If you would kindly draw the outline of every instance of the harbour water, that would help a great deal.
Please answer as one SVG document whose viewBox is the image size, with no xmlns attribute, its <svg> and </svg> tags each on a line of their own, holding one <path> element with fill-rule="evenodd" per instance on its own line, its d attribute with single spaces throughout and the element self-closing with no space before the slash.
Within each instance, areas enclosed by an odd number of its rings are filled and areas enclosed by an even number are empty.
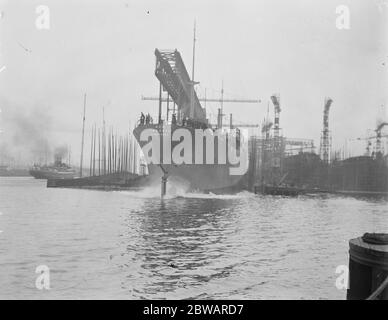
<svg viewBox="0 0 388 320">
<path fill-rule="evenodd" d="M 46 188 L 46 182 L 29 178 L 0 178 L 0 299 L 84 299 L 88 298 L 125 299 L 330 299 L 344 299 L 347 291 L 337 289 L 335 282 L 339 275 L 334 272 L 338 265 L 348 265 L 348 240 L 368 232 L 386 232 L 388 227 L 387 199 L 369 199 L 327 196 L 302 196 L 295 198 L 260 196 L 245 192 L 234 195 L 210 195 L 178 193 L 162 201 L 159 197 L 159 188 L 137 191 L 113 192 Z M 38 290 L 35 285 L 37 266 L 46 265 L 50 271 L 50 290 Z"/>
</svg>

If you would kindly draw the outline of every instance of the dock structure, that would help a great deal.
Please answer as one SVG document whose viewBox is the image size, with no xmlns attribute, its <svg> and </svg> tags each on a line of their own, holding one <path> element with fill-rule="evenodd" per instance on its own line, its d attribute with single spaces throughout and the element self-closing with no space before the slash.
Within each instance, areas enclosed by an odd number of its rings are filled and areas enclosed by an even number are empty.
<svg viewBox="0 0 388 320">
<path fill-rule="evenodd" d="M 140 149 L 130 129 L 123 135 L 119 135 L 115 133 L 112 127 L 106 133 L 105 123 L 105 119 L 102 128 L 97 128 L 96 123 L 92 127 L 90 141 L 89 175 L 85 176 L 85 174 L 77 178 L 71 179 L 49 179 L 47 182 L 47 187 L 82 188 L 101 189 L 110 189 L 139 187 L 146 181 L 147 170 L 140 160 Z"/>
<path fill-rule="evenodd" d="M 261 188 L 259 186 L 267 185 L 272 186 L 285 186 L 307 190 L 312 193 L 321 192 L 329 192 L 334 194 L 351 195 L 371 195 L 388 196 L 388 156 L 383 157 L 361 156 L 348 158 L 341 160 L 334 159 L 329 165 L 323 161 L 319 155 L 314 152 L 313 142 L 308 140 L 282 138 L 281 143 L 281 178 L 277 184 L 273 184 L 272 163 L 273 152 L 272 151 L 273 139 L 264 137 L 252 137 L 249 143 L 249 169 L 247 175 L 247 189 L 260 193 Z"/>
<path fill-rule="evenodd" d="M 332 98 L 326 97 L 324 103 L 323 127 L 321 138 L 320 152 L 322 160 L 324 163 L 329 164 L 330 160 L 331 142 L 331 140 L 329 128 L 329 114 L 330 108 L 333 102 Z"/>
<path fill-rule="evenodd" d="M 252 136 L 249 143 L 250 162 L 247 183 L 248 189 L 257 192 L 263 192 L 269 189 L 273 194 L 278 192 L 273 188 L 278 188 L 285 183 L 289 183 L 296 184 L 295 178 L 301 174 L 296 161 L 290 161 L 289 159 L 296 154 L 313 154 L 315 149 L 313 140 L 301 139 L 292 139 L 284 137 L 280 126 L 280 115 L 281 111 L 280 98 L 280 94 L 275 94 L 271 96 L 271 100 L 274 107 L 274 122 L 270 121 L 268 113 L 262 124 L 261 136 Z M 278 189 L 279 193 L 284 192 L 288 194 L 296 193 L 300 191 L 288 189 Z"/>
<path fill-rule="evenodd" d="M 314 153 L 314 145 L 313 140 L 303 139 L 292 139 L 283 137 L 279 137 L 275 139 L 265 130 L 262 136 L 251 136 L 249 143 L 249 165 L 247 185 L 249 190 L 254 190 L 256 186 L 267 184 L 278 184 L 285 182 L 294 181 L 296 185 L 299 178 L 302 182 L 304 176 L 311 176 L 311 183 L 317 182 L 318 177 L 318 173 L 313 173 L 316 167 L 315 163 L 319 162 L 319 156 Z M 274 156 L 277 159 L 274 165 Z M 306 158 L 301 162 L 301 157 Z"/>
<path fill-rule="evenodd" d="M 319 153 L 316 153 L 313 140 L 303 139 L 289 139 L 282 135 L 279 121 L 281 109 L 279 95 L 272 95 L 271 99 L 274 106 L 274 117 L 273 122 L 268 116 L 263 120 L 261 136 L 252 136 L 249 143 L 250 162 L 249 170 L 246 176 L 246 184 L 248 189 L 261 194 L 266 190 L 272 194 L 288 194 L 305 192 L 326 192 L 345 195 L 369 195 L 388 196 L 388 155 L 383 153 L 381 146 L 381 139 L 388 137 L 380 132 L 388 124 L 382 121 L 376 128 L 376 136 L 367 138 L 367 152 L 364 156 L 341 157 L 341 152 L 331 152 L 331 138 L 329 128 L 329 112 L 333 101 L 330 97 L 325 99 L 323 117 L 323 126 Z M 376 139 L 376 145 L 375 152 L 370 153 L 371 145 L 371 139 Z"/>
</svg>

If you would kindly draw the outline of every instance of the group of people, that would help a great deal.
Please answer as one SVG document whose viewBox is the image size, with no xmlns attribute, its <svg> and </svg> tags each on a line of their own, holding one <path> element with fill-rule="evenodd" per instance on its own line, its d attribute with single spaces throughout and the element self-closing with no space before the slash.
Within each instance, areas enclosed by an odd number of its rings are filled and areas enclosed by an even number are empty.
<svg viewBox="0 0 388 320">
<path fill-rule="evenodd" d="M 149 113 L 146 115 L 145 116 L 143 112 L 141 112 L 140 120 L 140 124 L 142 125 L 147 124 L 152 124 L 153 122 L 153 120 Z"/>
<path fill-rule="evenodd" d="M 148 112 L 146 116 L 143 112 L 141 112 L 140 119 L 140 125 L 144 125 L 153 124 L 153 119 Z M 176 125 L 177 123 L 176 115 L 174 113 L 172 116 L 172 124 Z"/>
<path fill-rule="evenodd" d="M 203 123 L 186 117 L 182 119 L 182 126 L 187 127 L 206 129 L 208 127 Z M 141 112 L 140 121 L 140 125 L 145 125 L 152 124 L 153 120 L 149 113 L 145 116 L 143 112 Z M 177 118 L 175 112 L 172 116 L 171 124 L 173 125 L 177 125 Z"/>
</svg>

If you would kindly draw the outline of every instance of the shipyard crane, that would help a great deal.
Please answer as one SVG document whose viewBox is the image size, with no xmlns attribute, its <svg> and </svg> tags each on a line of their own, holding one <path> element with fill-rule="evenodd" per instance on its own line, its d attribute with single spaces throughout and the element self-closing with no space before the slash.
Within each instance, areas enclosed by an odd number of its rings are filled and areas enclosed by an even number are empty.
<svg viewBox="0 0 388 320">
<path fill-rule="evenodd" d="M 367 143 L 365 155 L 369 156 L 370 154 L 370 149 L 372 145 L 372 144 L 371 140 L 375 139 L 375 153 L 374 151 L 375 156 L 383 155 L 382 154 L 381 139 L 383 138 L 387 138 L 388 134 L 382 135 L 382 129 L 386 126 L 388 126 L 388 122 L 380 122 L 374 131 L 377 134 L 374 136 L 361 137 L 350 139 L 348 140 L 351 141 L 366 141 Z"/>
<path fill-rule="evenodd" d="M 371 140 L 376 139 L 386 138 L 388 137 L 388 133 L 387 135 L 382 135 L 378 136 L 378 135 L 375 136 L 361 137 L 350 139 L 348 140 L 351 141 L 367 141 L 366 150 L 365 155 L 369 156 L 370 154 L 370 148 L 372 145 L 372 144 Z M 380 149 L 381 151 L 381 147 L 380 145 Z"/>
<path fill-rule="evenodd" d="M 206 121 L 206 115 L 204 110 L 200 104 L 194 89 L 195 82 L 191 80 L 180 54 L 177 50 L 162 50 L 155 49 L 156 62 L 155 75 L 158 79 L 160 83 L 159 90 L 159 107 L 158 122 L 161 123 L 162 109 L 162 90 L 167 92 L 167 106 L 169 109 L 170 96 L 173 103 L 177 106 L 178 114 L 178 122 L 181 118 L 181 116 L 195 118 L 200 122 L 205 123 Z"/>
<path fill-rule="evenodd" d="M 377 127 L 375 131 L 376 133 L 376 151 L 376 156 L 381 155 L 382 153 L 381 146 L 381 142 L 382 134 L 381 136 L 382 129 L 386 126 L 388 126 L 388 123 L 386 122 L 381 122 Z"/>
<path fill-rule="evenodd" d="M 349 139 L 348 141 L 366 141 L 366 147 L 364 156 L 370 156 L 370 149 L 372 145 L 372 144 L 371 140 L 376 138 L 376 136 L 370 136 L 366 137 L 361 137 Z"/>
<path fill-rule="evenodd" d="M 327 97 L 325 99 L 324 106 L 323 127 L 321 139 L 320 152 L 323 162 L 327 164 L 329 163 L 330 152 L 331 146 L 330 142 L 329 121 L 329 112 L 333 101 L 331 98 Z"/>
<path fill-rule="evenodd" d="M 236 127 L 243 128 L 241 127 L 246 128 L 258 128 L 260 127 L 259 124 L 253 124 L 244 123 L 240 124 L 236 124 Z M 234 128 L 234 126 L 229 124 L 230 125 L 224 124 L 223 124 L 222 128 L 230 128 L 230 129 Z M 212 124 L 212 126 L 216 126 L 216 124 Z"/>
<path fill-rule="evenodd" d="M 218 109 L 217 123 L 217 127 L 225 127 L 227 126 L 232 127 L 232 122 L 228 125 L 224 125 L 222 119 L 223 115 L 223 103 L 250 103 L 254 104 L 257 103 L 261 103 L 261 99 L 240 99 L 234 98 L 230 99 L 226 99 L 222 97 L 220 98 L 209 98 L 205 97 L 203 98 L 198 98 L 198 102 L 204 102 L 206 107 L 206 102 L 216 102 L 220 103 L 222 107 Z M 165 97 L 145 96 L 141 96 L 141 100 L 146 101 L 158 101 L 161 103 L 167 103 L 166 115 L 168 121 L 170 110 L 174 114 L 176 110 L 175 104 L 174 102 L 173 109 L 169 107 L 171 100 L 169 96 Z M 255 124 L 241 124 L 240 127 L 244 126 L 245 127 L 259 127 Z"/>
<path fill-rule="evenodd" d="M 159 97 L 146 97 L 142 96 L 142 100 L 159 101 L 159 122 L 161 122 L 162 106 L 162 102 L 167 102 L 167 119 L 168 114 L 171 109 L 168 105 L 173 104 L 173 113 L 177 105 L 178 117 L 178 122 L 185 117 L 193 118 L 202 123 L 206 123 L 206 110 L 201 106 L 200 101 L 209 102 L 221 102 L 221 114 L 218 115 L 223 117 L 222 110 L 223 102 L 240 103 L 260 103 L 261 99 L 223 99 L 223 87 L 221 98 L 218 99 L 206 98 L 199 99 L 194 89 L 194 85 L 199 84 L 189 77 L 188 73 L 180 54 L 177 50 L 161 50 L 155 49 L 156 63 L 155 74 L 160 83 L 159 93 Z M 162 96 L 162 92 L 167 92 L 167 97 Z M 222 127 L 222 119 L 221 119 L 220 127 Z"/>
</svg>

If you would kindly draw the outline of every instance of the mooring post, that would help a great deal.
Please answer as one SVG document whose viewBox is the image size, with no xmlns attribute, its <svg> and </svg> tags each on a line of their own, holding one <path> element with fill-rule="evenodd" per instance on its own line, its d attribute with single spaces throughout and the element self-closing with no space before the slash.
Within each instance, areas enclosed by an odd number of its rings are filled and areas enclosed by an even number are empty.
<svg viewBox="0 0 388 320">
<path fill-rule="evenodd" d="M 349 287 L 347 291 L 347 299 L 350 300 L 377 299 L 384 300 L 388 300 L 388 234 L 365 233 L 362 237 L 349 240 Z"/>
</svg>

